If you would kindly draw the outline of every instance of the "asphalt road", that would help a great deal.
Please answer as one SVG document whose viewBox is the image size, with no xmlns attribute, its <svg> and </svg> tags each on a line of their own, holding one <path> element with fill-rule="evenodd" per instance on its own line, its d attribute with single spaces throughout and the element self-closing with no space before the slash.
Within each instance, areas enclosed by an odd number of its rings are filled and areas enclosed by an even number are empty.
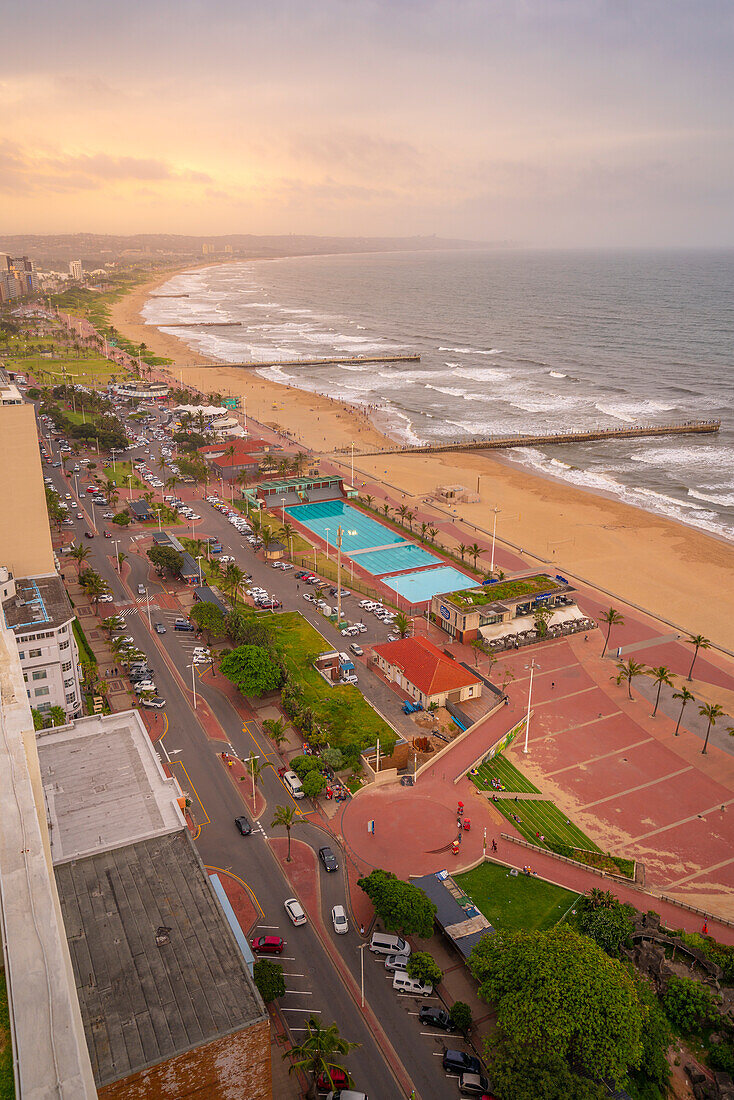
<svg viewBox="0 0 734 1100">
<path fill-rule="evenodd" d="M 172 630 L 176 613 L 151 609 L 151 619 L 168 625 L 164 636 L 150 632 L 144 599 L 125 614 L 127 632 L 148 656 L 159 692 L 166 700 L 166 710 L 156 712 L 163 736 L 161 747 L 180 783 L 195 800 L 198 820 L 204 822 L 195 843 L 205 864 L 235 874 L 248 885 L 262 913 L 252 933 L 282 935 L 287 946 L 280 960 L 284 966 L 287 992 L 280 1005 L 296 1043 L 311 1012 L 327 1024 L 336 1021 L 343 1037 L 361 1044 L 347 1059 L 356 1084 L 375 1100 L 403 1095 L 357 1004 L 349 994 L 311 923 L 296 929 L 290 924 L 282 904 L 293 892 L 267 842 L 274 806 L 291 804 L 307 814 L 310 804 L 293 802 L 273 767 L 265 771 L 260 788 L 269 805 L 250 837 L 240 837 L 233 820 L 244 809 L 218 757 L 220 742 L 209 742 L 197 719 L 190 690 L 193 635 Z M 364 949 L 364 996 L 377 1016 L 421 1097 L 458 1097 L 457 1081 L 446 1077 L 439 1059 L 446 1043 L 441 1033 L 420 1030 L 416 1014 L 421 1003 L 440 1004 L 436 996 L 422 1000 L 396 995 L 382 960 Z M 195 509 L 203 518 L 197 525 L 197 536 L 215 534 L 242 567 L 289 608 L 297 609 L 319 629 L 325 627 L 323 618 L 299 597 L 293 574 L 272 569 L 255 557 L 236 530 L 199 496 Z M 215 685 L 197 681 L 197 694 L 203 696 L 221 724 L 237 756 L 267 755 L 279 760 L 253 721 L 245 727 L 227 699 L 217 691 Z M 347 935 L 337 935 L 331 927 L 331 907 L 346 900 L 343 871 L 327 875 L 319 865 L 323 924 L 350 971 L 360 982 L 360 936 L 352 928 Z M 83 531 L 92 525 L 75 519 L 75 535 L 91 549 L 90 563 L 108 582 L 118 604 L 132 603 L 107 555 L 115 553 L 108 539 L 83 540 Z M 134 593 L 138 583 L 147 584 L 153 603 L 160 583 L 145 558 L 129 552 L 131 536 L 124 532 L 121 542 L 130 566 L 129 585 Z M 307 821 L 292 834 L 317 849 L 333 840 L 316 825 Z M 62 495 L 71 490 L 60 471 L 46 465 Z M 388 631 L 373 618 L 369 633 L 357 639 L 375 640 Z M 352 596 L 343 603 L 351 620 L 359 616 L 351 612 Z M 367 678 L 360 669 L 360 686 L 368 690 Z M 461 1046 L 460 1041 L 449 1037 L 449 1046 Z M 82 499 L 82 510 L 88 513 L 88 502 Z M 84 485 L 80 479 L 80 495 L 84 498 Z"/>
</svg>

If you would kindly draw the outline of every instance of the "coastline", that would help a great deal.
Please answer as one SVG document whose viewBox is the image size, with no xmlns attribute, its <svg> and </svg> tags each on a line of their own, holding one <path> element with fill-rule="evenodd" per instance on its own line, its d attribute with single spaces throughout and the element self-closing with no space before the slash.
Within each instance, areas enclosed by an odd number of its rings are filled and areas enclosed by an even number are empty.
<svg viewBox="0 0 734 1100">
<path fill-rule="evenodd" d="M 491 529 L 492 508 L 498 507 L 497 539 L 525 549 L 529 568 L 541 563 L 586 580 L 679 625 L 691 633 L 701 633 L 717 644 L 729 648 L 734 607 L 734 549 L 730 542 L 661 516 L 484 453 L 474 452 L 436 455 L 361 455 L 355 459 L 355 476 L 388 484 L 409 503 L 420 501 L 439 485 L 460 484 L 475 492 L 479 484 L 480 504 L 460 504 L 460 518 L 485 530 Z M 373 425 L 365 412 L 342 401 L 268 380 L 248 371 L 238 370 L 192 351 L 183 341 L 141 321 L 140 310 L 152 291 L 179 273 L 170 272 L 138 287 L 110 308 L 112 323 L 125 334 L 175 362 L 168 370 L 184 385 L 192 385 L 206 393 L 217 392 L 245 397 L 247 415 L 269 426 L 278 428 L 348 472 L 349 457 L 330 453 L 354 442 L 358 448 L 379 448 L 393 443 Z M 466 541 L 474 541 L 475 533 L 469 528 Z M 437 511 L 437 525 L 447 515 Z"/>
</svg>

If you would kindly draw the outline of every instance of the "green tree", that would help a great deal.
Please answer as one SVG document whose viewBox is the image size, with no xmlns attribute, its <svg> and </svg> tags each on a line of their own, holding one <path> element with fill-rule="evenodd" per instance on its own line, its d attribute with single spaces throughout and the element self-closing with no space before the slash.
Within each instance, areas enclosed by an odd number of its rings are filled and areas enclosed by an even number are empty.
<svg viewBox="0 0 734 1100">
<path fill-rule="evenodd" d="M 678 736 L 680 726 L 685 708 L 689 702 L 694 700 L 695 696 L 684 684 L 679 691 L 673 693 L 673 698 L 681 701 L 681 705 L 677 721 L 674 735 Z"/>
<path fill-rule="evenodd" d="M 699 1031 L 707 1024 L 714 1021 L 716 1014 L 710 989 L 699 982 L 686 977 L 671 977 L 663 998 L 663 1008 L 668 1018 L 675 1027 L 684 1034 L 691 1034 Z"/>
<path fill-rule="evenodd" d="M 612 627 L 616 625 L 620 626 L 624 626 L 624 619 L 620 612 L 611 607 L 602 615 L 602 620 L 607 626 L 607 630 L 602 655 L 602 659 L 606 652 L 609 642 Z"/>
<path fill-rule="evenodd" d="M 262 761 L 251 751 L 250 756 L 243 761 L 255 787 L 259 787 L 263 774 L 266 769 L 274 766 L 271 761 L 264 760 Z"/>
<path fill-rule="evenodd" d="M 718 704 L 704 704 L 699 706 L 699 714 L 708 720 L 704 745 L 702 749 L 702 754 L 706 754 L 711 728 L 716 724 L 716 719 L 724 713 L 723 708 Z"/>
<path fill-rule="evenodd" d="M 666 1096 L 668 1083 L 671 1075 L 670 1065 L 666 1056 L 672 1037 L 667 1017 L 654 990 L 645 978 L 638 975 L 635 980 L 635 987 L 639 1001 L 646 1013 L 642 1036 L 643 1049 L 641 1060 L 637 1069 L 632 1074 L 633 1079 L 644 1087 L 646 1082 L 651 1082 L 659 1091 L 662 1096 Z"/>
<path fill-rule="evenodd" d="M 127 511 L 123 510 L 114 516 L 112 522 L 117 525 L 123 527 L 128 526 L 131 522 L 131 518 Z"/>
<path fill-rule="evenodd" d="M 539 604 L 533 609 L 534 626 L 540 637 L 545 637 L 548 631 L 548 625 L 549 621 L 553 616 L 553 610 L 546 606 Z"/>
<path fill-rule="evenodd" d="M 282 966 L 269 960 L 260 960 L 255 963 L 253 969 L 253 979 L 264 1002 L 268 1005 L 285 994 L 285 984 Z"/>
<path fill-rule="evenodd" d="M 83 586 L 86 593 L 91 598 L 94 605 L 95 611 L 97 611 L 100 597 L 109 591 L 109 587 L 107 583 L 99 574 L 92 570 L 87 570 L 83 579 Z"/>
<path fill-rule="evenodd" d="M 31 708 L 31 710 L 34 726 L 34 730 L 37 731 L 46 728 L 48 719 L 47 714 L 35 708 Z"/>
<path fill-rule="evenodd" d="M 399 612 L 395 617 L 393 625 L 400 638 L 405 638 L 411 633 L 412 625 L 411 619 L 404 612 Z"/>
<path fill-rule="evenodd" d="M 301 754 L 292 758 L 290 762 L 290 767 L 302 781 L 311 771 L 319 771 L 321 766 L 321 760 L 319 756 L 307 754 Z"/>
<path fill-rule="evenodd" d="M 91 552 L 88 547 L 81 545 L 75 545 L 70 552 L 70 557 L 76 562 L 78 573 L 78 577 L 80 577 L 82 567 L 89 557 Z"/>
<path fill-rule="evenodd" d="M 265 719 L 262 723 L 263 728 L 274 743 L 279 748 L 287 738 L 285 731 L 286 723 L 282 717 L 277 719 Z"/>
<path fill-rule="evenodd" d="M 653 679 L 653 683 L 657 685 L 657 690 L 654 708 L 651 717 L 655 718 L 658 708 L 663 684 L 673 687 L 670 669 L 664 666 L 657 666 L 649 669 Z"/>
<path fill-rule="evenodd" d="M 271 828 L 281 827 L 285 828 L 287 837 L 288 844 L 286 861 L 291 862 L 291 829 L 295 826 L 299 826 L 304 824 L 303 818 L 297 815 L 297 812 L 294 806 L 277 806 L 271 824 Z"/>
<path fill-rule="evenodd" d="M 625 681 L 627 682 L 629 700 L 632 700 L 631 685 L 633 678 L 645 673 L 645 666 L 631 658 L 626 661 L 621 661 L 617 663 L 617 675 L 615 679 L 618 685 Z"/>
<path fill-rule="evenodd" d="M 468 553 L 472 556 L 475 570 L 476 570 L 477 566 L 477 560 L 478 556 L 484 552 L 480 546 L 476 542 L 468 547 Z"/>
<path fill-rule="evenodd" d="M 484 937 L 472 950 L 468 965 L 479 986 L 480 998 L 496 1003 L 498 1036 L 546 1058 L 552 1053 L 570 1061 L 580 1073 L 599 1078 L 625 1079 L 629 1066 L 636 1066 L 641 1059 L 643 1016 L 631 976 L 618 960 L 609 958 L 594 942 L 564 925 L 545 932 L 499 932 Z"/>
<path fill-rule="evenodd" d="M 326 780 L 319 770 L 311 770 L 305 777 L 302 782 L 303 793 L 307 797 L 315 799 L 323 792 L 326 786 Z"/>
<path fill-rule="evenodd" d="M 608 1094 L 602 1086 L 575 1073 L 561 1055 L 552 1050 L 536 1050 L 504 1035 L 488 1052 L 488 1060 L 493 1086 L 499 1096 L 520 1100 L 601 1100 Z"/>
<path fill-rule="evenodd" d="M 282 669 L 266 648 L 253 645 L 243 645 L 233 650 L 222 659 L 220 668 L 223 674 L 234 683 L 243 695 L 257 697 L 280 688 L 283 680 Z"/>
<path fill-rule="evenodd" d="M 712 643 L 702 635 L 692 635 L 687 639 L 687 643 L 694 646 L 694 652 L 687 679 L 691 682 L 693 669 L 699 652 L 699 650 L 706 650 L 710 648 Z"/>
<path fill-rule="evenodd" d="M 217 605 L 208 601 L 204 601 L 196 604 L 191 608 L 190 617 L 200 628 L 204 633 L 209 644 L 213 638 L 223 638 L 227 633 L 224 613 Z"/>
<path fill-rule="evenodd" d="M 465 556 L 469 549 L 467 545 L 460 543 L 457 548 L 458 551 L 461 557 L 461 561 L 464 562 Z"/>
<path fill-rule="evenodd" d="M 610 956 L 617 957 L 621 946 L 629 937 L 633 929 L 633 922 L 628 911 L 629 907 L 623 906 L 615 900 L 615 905 L 609 908 L 600 908 L 596 909 L 586 908 L 582 911 L 579 921 L 580 930 Z"/>
<path fill-rule="evenodd" d="M 407 972 L 409 977 L 418 979 L 422 982 L 431 984 L 436 987 L 441 981 L 443 976 L 443 972 L 429 952 L 414 952 L 410 955 L 407 967 Z"/>
<path fill-rule="evenodd" d="M 160 546 L 154 545 L 147 552 L 147 556 L 157 569 L 170 577 L 176 577 L 180 574 L 183 558 L 180 552 L 169 546 Z"/>
<path fill-rule="evenodd" d="M 418 886 L 400 880 L 393 873 L 377 869 L 358 880 L 358 884 L 371 900 L 376 912 L 388 931 L 398 932 L 404 935 L 415 935 L 421 938 L 429 938 L 433 932 L 433 924 L 436 912 L 436 906 Z"/>
<path fill-rule="evenodd" d="M 471 1009 L 467 1003 L 462 1001 L 455 1001 L 452 1005 L 449 1013 L 451 1021 L 456 1028 L 466 1036 L 471 1029 L 473 1023 Z"/>
<path fill-rule="evenodd" d="M 48 713 L 51 721 L 51 725 L 55 727 L 65 725 L 68 720 L 65 710 L 60 706 L 56 705 L 51 707 Z"/>
<path fill-rule="evenodd" d="M 334 1070 L 347 1071 L 339 1059 L 346 1057 L 352 1049 L 358 1048 L 359 1044 L 350 1042 L 341 1037 L 337 1024 L 332 1024 L 328 1027 L 323 1027 L 315 1017 L 311 1016 L 307 1021 L 305 1038 L 282 1056 L 293 1060 L 288 1071 L 295 1073 L 299 1071 L 306 1073 L 310 1080 L 307 1096 L 311 1098 L 316 1096 L 316 1081 L 321 1074 L 326 1073 L 329 1077 Z"/>
<path fill-rule="evenodd" d="M 345 765 L 345 760 L 344 755 L 340 749 L 336 747 L 327 747 L 321 754 L 322 761 L 336 772 L 342 770 Z"/>
<path fill-rule="evenodd" d="M 232 598 L 233 607 L 236 607 L 238 590 L 244 578 L 244 572 L 235 563 L 229 563 L 226 568 L 222 580 L 222 585 Z"/>
</svg>

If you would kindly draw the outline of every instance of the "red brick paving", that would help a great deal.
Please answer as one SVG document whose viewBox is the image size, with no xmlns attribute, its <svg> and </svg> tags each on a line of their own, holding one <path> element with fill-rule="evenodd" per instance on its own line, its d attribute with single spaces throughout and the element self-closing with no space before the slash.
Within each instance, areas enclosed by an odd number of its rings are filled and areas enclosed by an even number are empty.
<svg viewBox="0 0 734 1100">
<path fill-rule="evenodd" d="M 228 899 L 233 909 L 244 934 L 247 935 L 254 925 L 259 914 L 249 892 L 241 881 L 230 873 L 218 868 L 207 867 L 206 869 L 210 876 L 214 874 L 218 875 Z"/>
</svg>

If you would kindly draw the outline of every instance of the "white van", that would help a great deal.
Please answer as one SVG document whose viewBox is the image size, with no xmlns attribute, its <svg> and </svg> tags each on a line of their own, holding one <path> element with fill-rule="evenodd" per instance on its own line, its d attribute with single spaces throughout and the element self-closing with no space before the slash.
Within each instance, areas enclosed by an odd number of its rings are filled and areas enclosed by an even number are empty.
<svg viewBox="0 0 734 1100">
<path fill-rule="evenodd" d="M 391 955 L 395 954 L 410 955 L 411 951 L 410 945 L 401 937 L 397 935 L 385 932 L 374 932 L 371 938 L 370 945 L 370 950 L 374 953 L 385 955 Z"/>
<path fill-rule="evenodd" d="M 289 770 L 284 773 L 282 778 L 286 787 L 295 799 L 299 799 L 304 797 L 301 780 L 298 777 L 295 772 Z"/>
<path fill-rule="evenodd" d="M 410 978 L 406 972 L 400 971 L 395 971 L 393 978 L 393 988 L 401 993 L 418 996 L 429 996 L 433 991 L 433 987 L 432 983 L 426 983 L 414 978 Z"/>
</svg>

